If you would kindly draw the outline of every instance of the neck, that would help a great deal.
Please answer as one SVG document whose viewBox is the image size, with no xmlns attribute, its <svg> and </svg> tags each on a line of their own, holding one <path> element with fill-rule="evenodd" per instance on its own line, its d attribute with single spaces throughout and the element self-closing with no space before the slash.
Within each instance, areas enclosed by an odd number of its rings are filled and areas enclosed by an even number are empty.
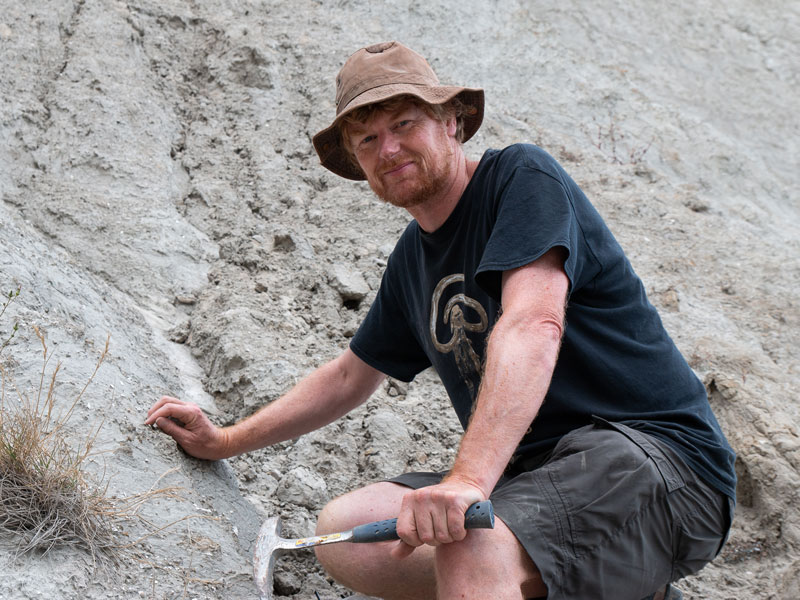
<svg viewBox="0 0 800 600">
<path fill-rule="evenodd" d="M 438 229 L 448 218 L 452 214 L 478 165 L 478 161 L 467 160 L 459 147 L 453 176 L 450 185 L 434 198 L 431 198 L 423 203 L 407 209 L 410 215 L 416 220 L 418 224 L 425 232 L 430 233 Z"/>
</svg>

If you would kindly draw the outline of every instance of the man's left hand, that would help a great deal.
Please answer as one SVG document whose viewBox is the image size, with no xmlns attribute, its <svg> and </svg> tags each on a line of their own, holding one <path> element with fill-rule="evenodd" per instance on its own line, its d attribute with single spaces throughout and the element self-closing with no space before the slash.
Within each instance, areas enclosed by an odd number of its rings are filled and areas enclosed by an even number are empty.
<svg viewBox="0 0 800 600">
<path fill-rule="evenodd" d="M 477 485 L 450 477 L 439 484 L 412 491 L 403 496 L 400 515 L 398 516 L 397 529 L 401 541 L 392 551 L 392 555 L 398 559 L 407 557 L 418 547 L 424 544 L 435 546 L 463 540 L 467 534 L 464 524 L 466 511 L 473 504 L 486 499 L 486 494 Z"/>
</svg>

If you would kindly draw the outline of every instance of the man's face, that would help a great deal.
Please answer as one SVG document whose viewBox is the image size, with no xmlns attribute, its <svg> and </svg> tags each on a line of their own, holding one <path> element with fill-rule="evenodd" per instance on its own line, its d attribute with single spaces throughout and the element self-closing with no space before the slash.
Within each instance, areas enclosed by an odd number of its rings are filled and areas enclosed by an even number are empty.
<svg viewBox="0 0 800 600">
<path fill-rule="evenodd" d="M 432 199 L 449 186 L 454 167 L 455 117 L 444 123 L 432 117 L 422 108 L 410 102 L 392 111 L 376 111 L 367 122 L 349 125 L 347 131 L 349 143 L 373 191 L 384 201 L 403 208 L 410 208 Z"/>
</svg>

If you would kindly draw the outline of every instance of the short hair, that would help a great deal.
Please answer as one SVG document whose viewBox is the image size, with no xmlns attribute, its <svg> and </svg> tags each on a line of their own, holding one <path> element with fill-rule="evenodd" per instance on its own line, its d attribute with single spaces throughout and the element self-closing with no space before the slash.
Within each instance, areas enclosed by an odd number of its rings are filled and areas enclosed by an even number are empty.
<svg viewBox="0 0 800 600">
<path fill-rule="evenodd" d="M 376 112 L 381 111 L 393 112 L 397 110 L 407 103 L 414 104 L 423 110 L 431 117 L 443 123 L 451 116 L 456 116 L 456 129 L 455 138 L 461 144 L 464 140 L 464 114 L 474 114 L 475 108 L 466 104 L 457 96 L 442 104 L 430 104 L 415 96 L 408 94 L 392 97 L 382 101 L 356 108 L 343 117 L 338 126 L 340 144 L 345 151 L 352 164 L 361 169 L 350 146 L 347 131 L 349 125 L 364 123 L 370 119 Z"/>
</svg>

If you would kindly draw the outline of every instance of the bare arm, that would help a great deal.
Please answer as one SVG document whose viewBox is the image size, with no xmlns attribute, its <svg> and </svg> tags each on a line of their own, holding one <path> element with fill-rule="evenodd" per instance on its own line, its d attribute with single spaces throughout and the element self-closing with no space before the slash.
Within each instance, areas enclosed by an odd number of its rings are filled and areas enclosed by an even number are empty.
<svg viewBox="0 0 800 600">
<path fill-rule="evenodd" d="M 441 484 L 418 490 L 405 497 L 398 525 L 401 538 L 411 546 L 446 543 L 463 539 L 467 535 L 463 525 L 463 514 L 471 503 L 486 499 L 499 479 L 523 436 L 538 413 L 550 383 L 562 337 L 566 298 L 569 282 L 563 267 L 563 249 L 557 248 L 530 264 L 504 273 L 502 283 L 502 313 L 489 337 L 485 368 L 475 410 L 461 443 L 452 469 Z M 399 546 L 397 556 L 408 554 L 413 548 Z"/>
<path fill-rule="evenodd" d="M 468 482 L 481 489 L 487 497 L 499 479 L 519 443 L 537 414 L 547 392 L 556 362 L 563 330 L 568 279 L 564 272 L 560 249 L 555 249 L 534 263 L 504 273 L 502 293 L 503 312 L 489 338 L 486 363 L 475 412 L 461 443 L 457 457 L 448 478 Z"/>
<path fill-rule="evenodd" d="M 230 427 L 218 428 L 211 423 L 198 406 L 169 397 L 163 397 L 150 410 L 145 424 L 156 425 L 165 433 L 170 434 L 190 455 L 211 460 L 225 458 L 294 438 L 328 424 L 360 405 L 370 396 L 385 377 L 383 373 L 367 365 L 348 349 L 335 359 L 317 369 L 302 380 L 283 397 L 265 406 L 248 418 Z M 170 417 L 183 423 L 176 423 Z"/>
</svg>

